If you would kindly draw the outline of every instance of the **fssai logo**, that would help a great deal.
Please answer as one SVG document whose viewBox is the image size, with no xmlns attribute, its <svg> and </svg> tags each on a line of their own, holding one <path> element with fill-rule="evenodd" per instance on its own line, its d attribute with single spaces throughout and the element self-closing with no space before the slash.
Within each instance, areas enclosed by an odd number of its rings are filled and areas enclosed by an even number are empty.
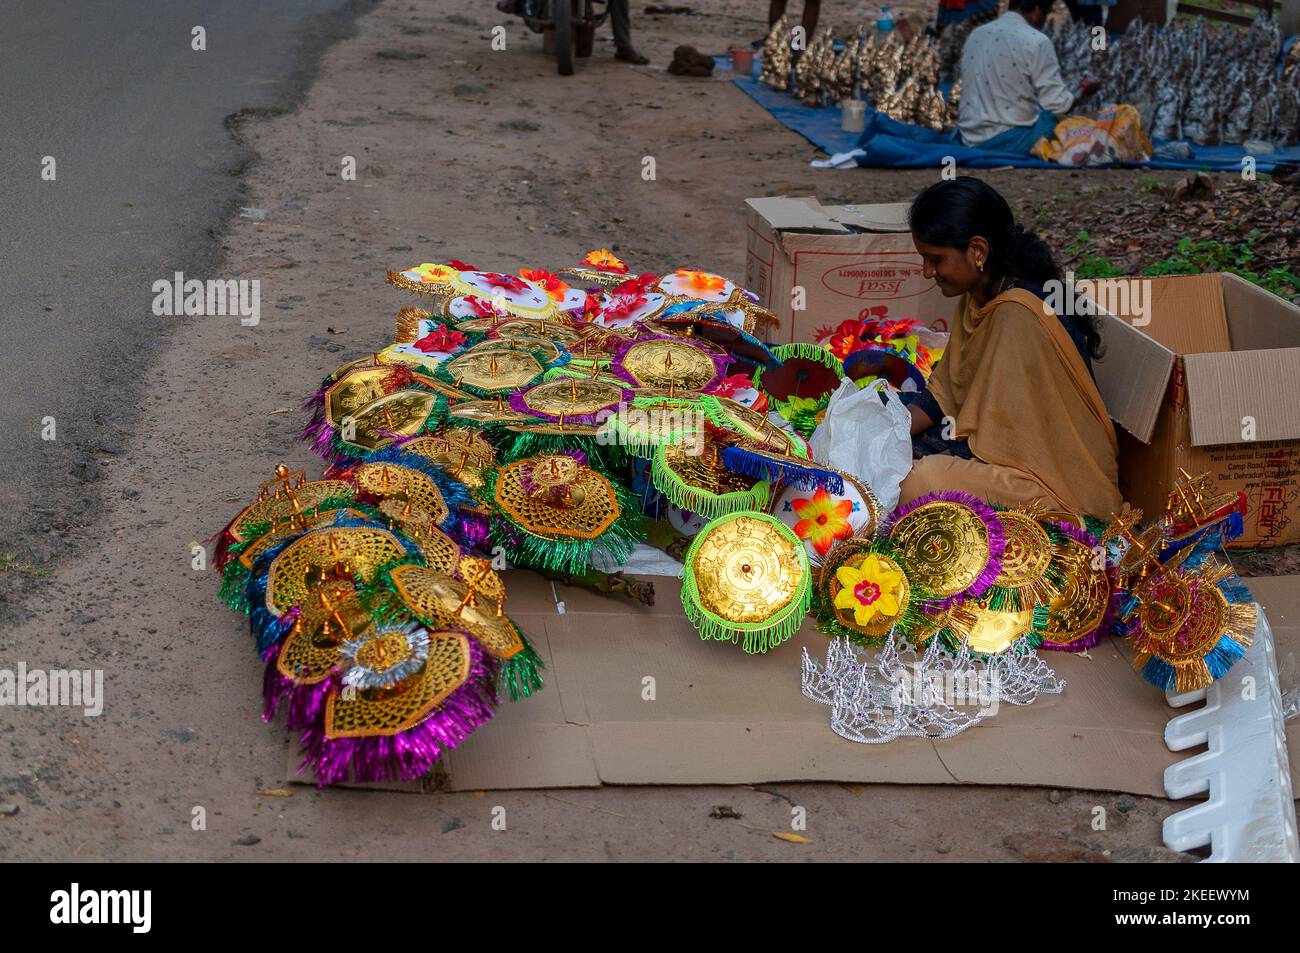
<svg viewBox="0 0 1300 953">
<path fill-rule="evenodd" d="M 73 882 L 69 891 L 59 890 L 51 894 L 50 922 L 57 925 L 75 925 L 130 924 L 134 933 L 149 933 L 151 926 L 151 890 L 81 890 L 78 883 Z"/>
<path fill-rule="evenodd" d="M 924 293 L 932 287 L 932 283 L 925 279 L 920 261 L 892 260 L 865 260 L 836 266 L 822 274 L 821 284 L 830 291 L 845 297 L 861 300 L 893 300 L 914 297 Z"/>
</svg>

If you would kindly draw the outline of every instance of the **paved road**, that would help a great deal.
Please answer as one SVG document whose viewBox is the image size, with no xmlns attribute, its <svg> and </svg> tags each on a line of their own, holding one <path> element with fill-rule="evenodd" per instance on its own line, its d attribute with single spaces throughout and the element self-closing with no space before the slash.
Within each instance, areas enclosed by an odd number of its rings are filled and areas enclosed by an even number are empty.
<svg viewBox="0 0 1300 953">
<path fill-rule="evenodd" d="M 31 0 L 0 6 L 0 272 L 0 551 L 42 563 L 67 552 L 66 531 L 94 516 L 98 460 L 125 452 L 143 379 L 173 320 L 151 314 L 151 283 L 180 270 L 192 277 L 211 277 L 218 249 L 212 235 L 239 198 L 237 172 L 248 156 L 229 136 L 223 119 L 242 108 L 265 109 L 290 105 L 309 78 L 315 52 L 347 28 L 363 0 L 266 0 L 89 2 L 85 0 Z M 206 29 L 206 52 L 192 50 L 190 33 L 196 24 Z M 45 155 L 55 158 L 53 182 L 41 179 Z M 54 417 L 54 441 L 41 439 L 45 417 Z M 0 574 L 0 589 L 12 592 L 15 573 Z"/>
</svg>

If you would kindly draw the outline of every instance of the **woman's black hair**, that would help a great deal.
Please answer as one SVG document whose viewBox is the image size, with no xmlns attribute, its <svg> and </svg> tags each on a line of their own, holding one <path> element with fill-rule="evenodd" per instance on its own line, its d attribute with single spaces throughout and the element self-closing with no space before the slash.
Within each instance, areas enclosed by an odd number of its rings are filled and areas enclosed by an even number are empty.
<svg viewBox="0 0 1300 953">
<path fill-rule="evenodd" d="M 1062 282 L 1061 271 L 1049 247 L 1039 238 L 1016 223 L 1010 206 L 1000 193 L 983 181 L 968 175 L 932 184 L 915 198 L 909 210 L 908 222 L 913 235 L 925 244 L 965 250 L 974 237 L 981 236 L 989 242 L 990 250 L 985 267 L 993 283 L 1020 284 L 1039 289 L 1049 281 Z M 1098 318 L 1077 314 L 1064 317 L 1076 326 L 1085 339 L 1089 351 L 1094 358 L 1101 357 L 1100 328 Z"/>
</svg>

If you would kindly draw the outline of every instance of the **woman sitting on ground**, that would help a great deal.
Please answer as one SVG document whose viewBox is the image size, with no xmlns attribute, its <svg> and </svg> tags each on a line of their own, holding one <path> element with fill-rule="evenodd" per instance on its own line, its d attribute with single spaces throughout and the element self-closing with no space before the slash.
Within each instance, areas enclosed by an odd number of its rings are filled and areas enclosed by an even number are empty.
<svg viewBox="0 0 1300 953">
<path fill-rule="evenodd" d="M 948 346 L 923 392 L 904 396 L 911 412 L 915 463 L 901 490 L 904 503 L 935 490 L 963 490 L 996 504 L 1017 507 L 1039 498 L 1050 507 L 1106 517 L 1123 506 L 1117 483 L 1117 444 L 1115 431 L 1092 375 L 1092 359 L 1100 356 L 1100 337 L 1096 318 L 1056 315 L 1044 300 L 1049 287 L 1061 288 L 1061 273 L 1047 245 L 1016 223 L 1009 205 L 997 191 L 977 178 L 961 177 L 931 185 L 914 200 L 908 217 L 914 243 L 923 260 L 925 277 L 933 279 L 945 297 L 960 297 Z"/>
</svg>

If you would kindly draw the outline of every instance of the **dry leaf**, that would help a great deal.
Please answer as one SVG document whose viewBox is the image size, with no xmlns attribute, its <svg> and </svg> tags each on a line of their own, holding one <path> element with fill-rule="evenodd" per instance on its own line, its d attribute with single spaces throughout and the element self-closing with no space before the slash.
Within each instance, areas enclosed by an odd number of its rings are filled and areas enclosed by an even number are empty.
<svg viewBox="0 0 1300 953">
<path fill-rule="evenodd" d="M 284 407 L 278 407 L 270 412 L 271 415 L 275 415 L 290 412 L 292 408 Z"/>
<path fill-rule="evenodd" d="M 292 791 L 284 788 L 276 789 L 265 789 L 258 792 L 260 796 L 275 797 L 279 797 L 283 798 L 292 797 Z"/>
<path fill-rule="evenodd" d="M 339 328 L 335 328 L 331 326 L 326 328 L 327 333 L 334 334 L 341 334 L 346 333 L 347 329 L 346 327 Z"/>
<path fill-rule="evenodd" d="M 797 834 L 786 832 L 772 832 L 773 837 L 792 843 L 802 844 L 807 843 L 812 843 L 811 839 Z"/>
</svg>

